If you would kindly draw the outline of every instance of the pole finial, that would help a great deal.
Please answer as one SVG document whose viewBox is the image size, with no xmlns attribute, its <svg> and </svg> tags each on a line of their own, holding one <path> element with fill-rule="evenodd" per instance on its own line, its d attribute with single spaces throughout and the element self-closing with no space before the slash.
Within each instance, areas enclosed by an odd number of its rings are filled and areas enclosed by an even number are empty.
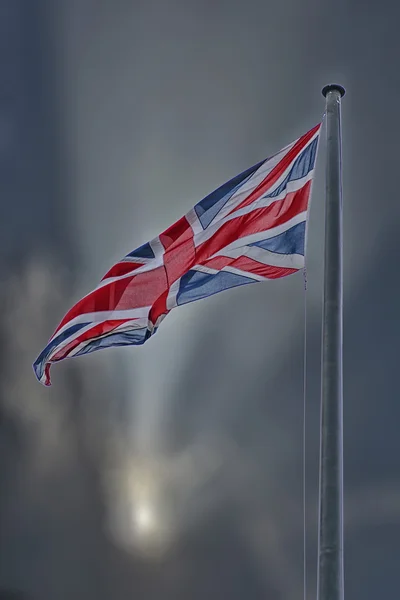
<svg viewBox="0 0 400 600">
<path fill-rule="evenodd" d="M 342 98 L 345 94 L 345 88 L 342 86 L 338 84 L 329 84 L 325 86 L 324 86 L 322 90 L 322 93 L 325 98 L 329 92 L 334 91 L 338 91 L 339 93 Z"/>
</svg>

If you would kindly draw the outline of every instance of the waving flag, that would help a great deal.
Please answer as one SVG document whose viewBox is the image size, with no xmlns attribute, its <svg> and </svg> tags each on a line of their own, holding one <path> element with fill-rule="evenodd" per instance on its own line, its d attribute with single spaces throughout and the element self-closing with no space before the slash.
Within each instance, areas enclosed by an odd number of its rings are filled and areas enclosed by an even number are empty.
<svg viewBox="0 0 400 600">
<path fill-rule="evenodd" d="M 183 217 L 156 238 L 130 253 L 109 270 L 97 288 L 82 299 L 67 313 L 47 345 L 34 364 L 35 376 L 46 385 L 50 385 L 50 367 L 52 363 L 112 346 L 135 345 L 143 344 L 156 330 L 169 311 L 177 306 L 203 298 L 233 287 L 282 277 L 293 273 L 304 267 L 305 236 L 308 206 L 320 128 L 320 124 L 272 157 L 261 162 L 235 177 L 202 200 Z"/>
</svg>

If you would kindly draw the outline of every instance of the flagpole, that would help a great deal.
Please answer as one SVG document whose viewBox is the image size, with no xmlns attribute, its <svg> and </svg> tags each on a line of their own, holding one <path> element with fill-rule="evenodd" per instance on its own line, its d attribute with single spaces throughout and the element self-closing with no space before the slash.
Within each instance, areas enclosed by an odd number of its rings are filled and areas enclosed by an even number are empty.
<svg viewBox="0 0 400 600">
<path fill-rule="evenodd" d="M 325 252 L 323 320 L 322 359 L 321 426 L 319 537 L 317 599 L 322 600 L 344 600 L 343 551 L 343 411 L 342 380 L 342 195 L 341 150 L 341 117 L 340 112 L 341 98 L 346 91 L 340 85 L 332 84 L 324 87 L 322 93 L 326 99 L 326 121 L 327 135 L 325 229 Z"/>
</svg>

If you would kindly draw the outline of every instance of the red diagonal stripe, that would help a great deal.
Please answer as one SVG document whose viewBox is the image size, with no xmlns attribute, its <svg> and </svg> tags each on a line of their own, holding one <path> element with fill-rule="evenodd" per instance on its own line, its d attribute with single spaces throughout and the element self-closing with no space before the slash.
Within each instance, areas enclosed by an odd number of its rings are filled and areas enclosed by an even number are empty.
<svg viewBox="0 0 400 600">
<path fill-rule="evenodd" d="M 262 207 L 254 210 L 246 214 L 230 220 L 223 224 L 212 237 L 204 242 L 196 248 L 196 264 L 204 264 L 212 255 L 217 253 L 234 241 L 252 234 L 268 230 L 283 224 L 306 210 L 310 193 L 311 183 L 309 180 L 301 189 L 294 192 L 288 193 L 284 199 L 276 201 L 267 207 Z"/>
<path fill-rule="evenodd" d="M 224 256 L 219 256 L 210 259 L 206 262 L 205 266 L 220 270 L 227 266 L 236 268 L 246 272 L 251 273 L 271 279 L 280 278 L 298 271 L 298 269 L 267 265 L 246 256 L 242 256 L 235 258 Z"/>
<path fill-rule="evenodd" d="M 96 325 L 76 338 L 64 347 L 56 354 L 51 359 L 53 362 L 61 360 L 66 357 L 71 350 L 75 348 L 81 343 L 89 340 L 94 339 L 105 334 L 109 333 L 128 320 L 110 320 L 102 322 Z"/>
<path fill-rule="evenodd" d="M 118 277 L 126 274 L 137 269 L 138 268 L 143 266 L 143 263 L 138 263 L 127 261 L 119 262 L 112 266 L 102 279 L 103 282 L 106 279 L 114 277 Z"/>
<path fill-rule="evenodd" d="M 241 204 L 233 209 L 232 213 L 250 204 L 260 197 L 277 181 L 284 171 L 288 168 L 290 164 L 302 150 L 320 127 L 320 124 L 318 124 L 298 140 L 293 147 L 259 185 L 243 200 Z"/>
<path fill-rule="evenodd" d="M 241 256 L 234 260 L 231 266 L 249 273 L 251 273 L 271 279 L 280 278 L 289 275 L 298 271 L 298 269 L 292 268 L 288 268 L 268 265 L 259 262 L 251 258 L 245 256 Z"/>
</svg>

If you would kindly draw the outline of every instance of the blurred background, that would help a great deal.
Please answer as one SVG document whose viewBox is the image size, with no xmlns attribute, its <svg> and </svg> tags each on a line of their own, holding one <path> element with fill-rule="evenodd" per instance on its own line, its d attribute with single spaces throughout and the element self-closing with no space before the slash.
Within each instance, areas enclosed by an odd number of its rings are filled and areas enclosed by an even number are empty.
<svg viewBox="0 0 400 600">
<path fill-rule="evenodd" d="M 271 3 L 255 0 L 0 0 L 0 203 L 1 318 L 0 329 L 0 598 L 43 600 L 108 600 L 299 599 L 303 593 L 303 520 L 302 491 L 304 284 L 301 274 L 269 284 L 241 287 L 179 309 L 166 318 L 158 334 L 142 347 L 101 352 L 53 367 L 53 386 L 46 390 L 35 381 L 31 365 L 69 306 L 90 290 L 117 259 L 161 232 L 219 184 L 286 145 L 320 121 L 324 108 L 321 86 L 335 80 L 348 88 L 343 103 L 345 265 L 345 573 L 348 598 L 395 598 L 399 587 L 400 485 L 399 401 L 396 368 L 400 323 L 398 317 L 399 280 L 397 272 L 400 205 L 396 191 L 396 149 L 400 131 L 396 110 L 400 87 L 395 61 L 400 51 L 398 31 L 399 6 L 392 0 L 378 2 L 293 0 Z M 317 532 L 320 360 L 324 195 L 324 142 L 320 146 L 309 231 L 307 313 L 306 511 L 308 598 L 315 597 Z"/>
</svg>

